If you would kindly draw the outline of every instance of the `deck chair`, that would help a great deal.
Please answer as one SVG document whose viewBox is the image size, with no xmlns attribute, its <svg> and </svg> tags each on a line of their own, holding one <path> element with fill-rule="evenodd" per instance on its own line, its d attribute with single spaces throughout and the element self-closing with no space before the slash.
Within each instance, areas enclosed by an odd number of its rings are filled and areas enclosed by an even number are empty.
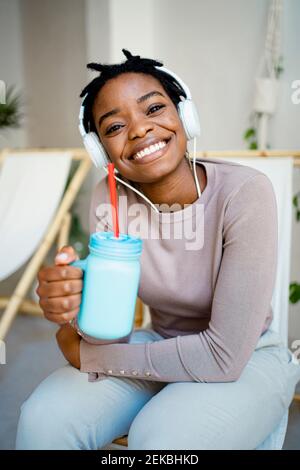
<svg viewBox="0 0 300 470">
<path fill-rule="evenodd" d="M 276 280 L 272 298 L 273 318 L 270 328 L 277 332 L 286 346 L 288 343 L 288 323 L 289 301 L 290 264 L 291 244 L 292 216 L 292 183 L 293 167 L 294 161 L 292 157 L 270 157 L 266 158 L 254 157 L 226 157 L 225 161 L 230 161 L 254 168 L 266 174 L 272 182 L 276 198 L 278 210 L 278 234 L 279 238 L 278 249 L 278 262 Z M 282 449 L 286 432 L 288 420 L 288 411 L 287 411 L 276 428 L 256 450 L 278 450 Z M 111 449 L 122 448 L 121 446 L 127 446 L 127 436 L 123 436 L 113 441 Z M 221 161 L 218 157 L 215 161 Z"/>
<path fill-rule="evenodd" d="M 80 149 L 60 150 L 37 150 L 15 151 L 4 150 L 0 155 L 0 281 L 6 279 L 26 263 L 28 263 L 11 297 L 0 297 L 0 309 L 4 311 L 0 319 L 0 340 L 4 339 L 9 330 L 18 311 L 31 314 L 41 315 L 42 311 L 34 301 L 27 300 L 26 296 L 33 282 L 40 267 L 56 239 L 58 249 L 67 243 L 71 220 L 70 209 L 86 176 L 90 170 L 91 162 L 85 151 Z M 79 160 L 79 165 L 65 192 L 64 191 L 69 174 L 72 160 Z"/>
</svg>

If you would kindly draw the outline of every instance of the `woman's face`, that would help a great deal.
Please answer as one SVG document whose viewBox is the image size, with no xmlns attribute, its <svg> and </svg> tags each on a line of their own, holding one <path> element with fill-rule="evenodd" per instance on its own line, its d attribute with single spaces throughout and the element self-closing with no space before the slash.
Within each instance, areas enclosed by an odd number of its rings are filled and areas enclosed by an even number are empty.
<svg viewBox="0 0 300 470">
<path fill-rule="evenodd" d="M 178 166 L 184 157 L 187 142 L 184 130 L 176 108 L 159 81 L 150 75 L 139 73 L 124 73 L 115 78 L 111 79 L 102 87 L 95 100 L 93 107 L 93 117 L 98 134 L 103 145 L 115 166 L 125 178 L 135 182 L 146 183 L 154 183 L 174 171 Z"/>
</svg>

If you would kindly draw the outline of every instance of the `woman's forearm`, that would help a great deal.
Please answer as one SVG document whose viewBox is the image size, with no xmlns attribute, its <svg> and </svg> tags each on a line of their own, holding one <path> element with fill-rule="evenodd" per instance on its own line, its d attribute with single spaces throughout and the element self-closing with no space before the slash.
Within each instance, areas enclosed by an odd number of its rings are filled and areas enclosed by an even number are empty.
<svg viewBox="0 0 300 470">
<path fill-rule="evenodd" d="M 65 324 L 60 327 L 56 334 L 56 339 L 59 347 L 64 356 L 69 363 L 74 367 L 80 369 L 80 342 L 81 338 L 78 334 L 70 324 Z"/>
</svg>

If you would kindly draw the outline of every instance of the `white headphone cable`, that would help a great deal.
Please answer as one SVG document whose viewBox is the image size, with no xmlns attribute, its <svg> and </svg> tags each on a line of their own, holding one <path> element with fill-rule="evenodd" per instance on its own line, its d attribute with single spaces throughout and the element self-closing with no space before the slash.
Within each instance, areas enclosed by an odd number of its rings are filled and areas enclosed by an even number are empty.
<svg viewBox="0 0 300 470">
<path fill-rule="evenodd" d="M 195 182 L 197 190 L 198 196 L 199 199 L 201 195 L 201 191 L 199 182 L 196 170 L 196 137 L 194 137 L 193 142 L 193 169 Z"/>
<path fill-rule="evenodd" d="M 142 193 L 135 188 L 130 185 L 121 179 L 119 178 L 114 174 L 115 179 L 132 190 L 138 194 L 151 205 L 154 210 L 158 213 L 159 213 L 159 211 L 155 205 Z M 104 171 L 108 174 L 108 169 L 105 167 L 103 167 Z"/>
<path fill-rule="evenodd" d="M 194 177 L 198 195 L 198 199 L 201 195 L 201 191 L 199 182 L 196 170 L 196 136 L 193 140 L 194 149 L 193 154 L 193 169 Z M 156 206 L 156 205 L 151 202 L 145 195 L 121 179 L 119 178 L 114 174 L 115 179 L 124 185 L 138 194 L 151 205 L 152 208 L 158 213 L 159 213 L 159 211 Z M 104 171 L 108 174 L 108 169 L 105 167 L 103 167 Z"/>
</svg>

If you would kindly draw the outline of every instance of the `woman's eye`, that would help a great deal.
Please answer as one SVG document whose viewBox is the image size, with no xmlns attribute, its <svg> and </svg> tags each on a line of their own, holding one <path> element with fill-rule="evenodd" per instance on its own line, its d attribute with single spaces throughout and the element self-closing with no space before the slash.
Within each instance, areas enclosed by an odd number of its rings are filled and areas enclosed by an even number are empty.
<svg viewBox="0 0 300 470">
<path fill-rule="evenodd" d="M 118 130 L 120 130 L 118 129 L 122 127 L 122 126 L 118 124 L 114 124 L 116 125 L 113 125 L 109 128 L 107 130 L 105 135 L 107 135 Z"/>
<path fill-rule="evenodd" d="M 160 109 L 165 107 L 165 105 L 160 104 L 158 105 L 154 105 L 149 108 L 148 113 L 149 114 L 151 114 L 159 110 Z"/>
</svg>

